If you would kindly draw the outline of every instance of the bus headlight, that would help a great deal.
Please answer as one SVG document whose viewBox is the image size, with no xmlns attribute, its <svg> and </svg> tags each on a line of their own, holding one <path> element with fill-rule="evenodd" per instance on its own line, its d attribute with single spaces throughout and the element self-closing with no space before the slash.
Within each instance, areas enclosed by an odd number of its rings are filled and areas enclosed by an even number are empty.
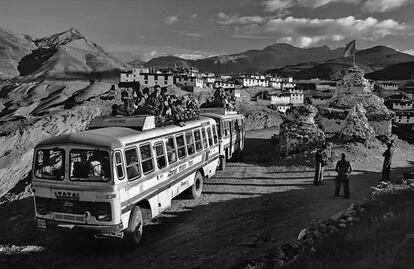
<svg viewBox="0 0 414 269">
<path fill-rule="evenodd" d="M 95 216 L 98 221 L 109 221 L 111 220 L 111 216 L 110 212 L 100 211 L 98 213 L 97 211 Z"/>
<path fill-rule="evenodd" d="M 47 209 L 48 208 L 40 204 L 37 204 L 36 207 L 37 213 L 41 215 L 45 215 L 49 213 L 49 210 Z"/>
</svg>

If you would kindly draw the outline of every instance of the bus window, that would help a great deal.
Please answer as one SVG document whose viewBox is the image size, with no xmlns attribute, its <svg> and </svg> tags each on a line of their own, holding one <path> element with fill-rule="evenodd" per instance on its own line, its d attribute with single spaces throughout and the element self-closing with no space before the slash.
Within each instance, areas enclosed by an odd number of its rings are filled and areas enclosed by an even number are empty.
<svg viewBox="0 0 414 269">
<path fill-rule="evenodd" d="M 193 134 L 191 132 L 187 132 L 186 135 L 187 150 L 189 155 L 193 155 L 195 152 L 195 147 L 194 143 Z"/>
<path fill-rule="evenodd" d="M 133 148 L 125 150 L 126 166 L 127 173 L 127 177 L 129 181 L 135 180 L 141 176 L 139 165 L 139 162 L 136 148 Z"/>
<path fill-rule="evenodd" d="M 163 142 L 160 141 L 160 142 L 155 143 L 155 151 L 157 163 L 158 169 L 162 169 L 162 168 L 166 167 L 166 158 L 164 150 Z"/>
<path fill-rule="evenodd" d="M 64 171 L 64 163 L 65 163 L 64 159 L 65 153 L 63 149 L 43 149 L 37 151 L 36 159 L 35 164 L 35 176 L 39 178 L 45 179 L 56 180 L 63 180 L 65 172 Z"/>
<path fill-rule="evenodd" d="M 208 146 L 206 132 L 205 128 L 202 128 L 203 145 L 203 146 L 205 149 L 209 147 Z"/>
<path fill-rule="evenodd" d="M 229 122 L 228 121 L 224 121 L 224 136 L 226 136 L 226 138 L 229 134 Z"/>
<path fill-rule="evenodd" d="M 178 156 L 180 159 L 185 158 L 187 154 L 186 151 L 186 147 L 184 139 L 184 135 L 182 134 L 176 136 L 176 140 L 177 146 Z"/>
<path fill-rule="evenodd" d="M 213 145 L 213 140 L 211 131 L 211 127 L 208 127 L 207 130 L 208 141 L 211 146 Z"/>
<path fill-rule="evenodd" d="M 198 151 L 202 150 L 202 148 L 201 135 L 200 130 L 195 130 L 194 133 L 195 140 L 196 150 Z"/>
<path fill-rule="evenodd" d="M 230 126 L 232 135 L 234 135 L 235 131 L 235 124 L 234 120 L 231 120 L 230 122 Z"/>
<path fill-rule="evenodd" d="M 173 136 L 167 139 L 166 148 L 167 146 L 167 153 L 168 161 L 170 164 L 176 162 L 177 160 L 177 156 L 176 149 Z"/>
<path fill-rule="evenodd" d="M 154 166 L 152 157 L 152 153 L 150 144 L 146 144 L 140 146 L 141 161 L 143 173 L 146 174 L 150 173 L 150 172 L 154 171 Z"/>
<path fill-rule="evenodd" d="M 216 124 L 217 128 L 217 133 L 221 138 L 222 136 L 221 129 L 220 125 L 221 127 L 221 123 L 218 123 Z"/>
<path fill-rule="evenodd" d="M 109 181 L 110 177 L 109 155 L 108 152 L 101 150 L 77 149 L 72 149 L 70 152 L 70 181 Z"/>
<path fill-rule="evenodd" d="M 217 144 L 218 142 L 218 138 L 217 134 L 216 125 L 212 125 L 212 130 L 213 134 L 214 144 Z"/>
<path fill-rule="evenodd" d="M 122 162 L 122 158 L 120 152 L 115 152 L 115 160 L 114 162 L 116 167 L 117 175 L 118 179 L 122 179 L 124 178 L 124 174 Z"/>
</svg>

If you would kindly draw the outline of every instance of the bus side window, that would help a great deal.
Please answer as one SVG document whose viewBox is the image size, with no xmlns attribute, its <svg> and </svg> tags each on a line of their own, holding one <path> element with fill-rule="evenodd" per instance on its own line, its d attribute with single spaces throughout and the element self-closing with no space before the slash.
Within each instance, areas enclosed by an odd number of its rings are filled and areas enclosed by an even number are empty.
<svg viewBox="0 0 414 269">
<path fill-rule="evenodd" d="M 186 151 L 186 147 L 184 137 L 184 135 L 182 134 L 176 136 L 176 140 L 178 155 L 179 159 L 185 158 L 187 155 Z"/>
<path fill-rule="evenodd" d="M 162 169 L 162 168 L 166 167 L 166 158 L 163 143 L 164 142 L 160 141 L 155 143 L 155 152 L 158 169 Z"/>
<path fill-rule="evenodd" d="M 205 128 L 202 128 L 203 145 L 203 146 L 206 150 L 208 147 L 206 132 Z"/>
<path fill-rule="evenodd" d="M 212 128 L 214 143 L 215 144 L 219 143 L 218 142 L 218 138 L 217 134 L 216 125 L 213 125 Z"/>
<path fill-rule="evenodd" d="M 193 134 L 190 132 L 188 132 L 185 134 L 186 136 L 187 150 L 189 155 L 193 155 L 195 152 L 195 148 Z"/>
<path fill-rule="evenodd" d="M 194 131 L 194 135 L 195 139 L 196 150 L 198 151 L 202 150 L 201 134 L 199 129 L 198 129 Z"/>
<path fill-rule="evenodd" d="M 228 121 L 224 121 L 224 136 L 226 136 L 226 138 L 229 134 L 229 122 Z"/>
<path fill-rule="evenodd" d="M 170 164 L 176 162 L 177 160 L 177 156 L 176 149 L 173 137 L 169 137 L 167 140 L 166 146 L 167 148 L 167 155 L 168 161 Z"/>
<path fill-rule="evenodd" d="M 124 172 L 123 168 L 122 161 L 121 153 L 119 152 L 115 152 L 115 165 L 117 173 L 117 176 L 120 180 L 124 178 Z"/>
<path fill-rule="evenodd" d="M 222 123 L 220 122 L 219 122 L 216 124 L 217 128 L 217 134 L 221 137 L 222 137 L 221 128 L 222 127 L 220 127 Z"/>
<path fill-rule="evenodd" d="M 133 148 L 125 150 L 126 166 L 127 176 L 129 181 L 135 180 L 141 176 L 141 174 L 139 166 L 139 161 L 138 157 L 137 150 L 136 148 Z"/>
<path fill-rule="evenodd" d="M 235 124 L 234 120 L 231 120 L 230 122 L 230 126 L 232 135 L 236 134 L 235 133 Z"/>
<path fill-rule="evenodd" d="M 143 173 L 146 174 L 150 173 L 150 172 L 154 171 L 154 165 L 152 155 L 151 147 L 149 143 L 140 146 L 141 161 Z"/>
<path fill-rule="evenodd" d="M 211 127 L 208 127 L 207 130 L 208 141 L 211 147 L 213 144 L 213 140 L 211 131 Z"/>
</svg>

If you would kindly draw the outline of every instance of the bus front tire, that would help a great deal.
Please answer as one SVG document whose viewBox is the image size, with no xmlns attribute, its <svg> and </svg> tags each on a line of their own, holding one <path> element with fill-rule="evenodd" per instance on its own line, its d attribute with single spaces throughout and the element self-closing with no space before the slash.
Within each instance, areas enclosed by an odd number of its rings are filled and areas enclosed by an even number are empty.
<svg viewBox="0 0 414 269">
<path fill-rule="evenodd" d="M 128 228 L 126 232 L 126 238 L 129 242 L 131 244 L 136 247 L 140 242 L 142 237 L 143 231 L 143 220 L 142 211 L 140 207 L 135 205 L 131 212 L 131 214 L 129 220 Z"/>
<path fill-rule="evenodd" d="M 220 161 L 219 166 L 219 170 L 224 170 L 226 166 L 226 157 L 224 156 L 220 156 L 219 159 L 219 163 Z"/>
<path fill-rule="evenodd" d="M 194 199 L 198 199 L 201 195 L 203 187 L 203 177 L 200 171 L 197 171 L 195 175 L 194 183 L 192 187 L 191 188 L 191 198 Z"/>
</svg>

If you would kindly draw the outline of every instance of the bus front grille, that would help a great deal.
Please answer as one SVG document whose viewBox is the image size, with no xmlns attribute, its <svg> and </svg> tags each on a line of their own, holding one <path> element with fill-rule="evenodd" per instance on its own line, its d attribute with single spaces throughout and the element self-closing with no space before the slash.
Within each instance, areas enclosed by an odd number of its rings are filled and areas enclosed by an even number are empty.
<svg viewBox="0 0 414 269">
<path fill-rule="evenodd" d="M 54 214 L 55 220 L 63 221 L 67 221 L 83 223 L 85 222 L 85 217 L 81 215 L 72 215 L 56 213 Z"/>
</svg>

